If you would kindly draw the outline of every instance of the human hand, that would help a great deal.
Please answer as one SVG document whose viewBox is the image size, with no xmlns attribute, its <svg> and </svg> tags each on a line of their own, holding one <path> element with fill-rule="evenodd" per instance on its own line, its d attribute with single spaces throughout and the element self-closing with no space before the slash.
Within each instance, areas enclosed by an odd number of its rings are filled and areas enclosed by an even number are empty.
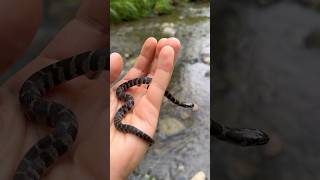
<svg viewBox="0 0 320 180">
<path fill-rule="evenodd" d="M 1 179 L 12 179 L 16 168 L 26 151 L 39 140 L 51 131 L 44 126 L 27 120 L 23 114 L 18 101 L 20 87 L 26 78 L 43 67 L 65 58 L 90 50 L 98 49 L 106 46 L 108 42 L 107 21 L 106 11 L 107 9 L 106 1 L 102 0 L 83 0 L 80 8 L 75 18 L 66 25 L 40 55 L 29 64 L 3 84 L 0 89 L 0 143 L 2 148 L 0 150 L 0 175 Z M 44 178 L 49 180 L 62 179 L 105 179 L 107 175 L 106 172 L 108 154 L 106 141 L 107 123 L 106 125 L 107 107 L 108 103 L 104 97 L 108 96 L 106 85 L 109 82 L 106 74 L 102 74 L 98 80 L 89 80 L 85 77 L 81 77 L 61 85 L 48 93 L 48 99 L 58 102 L 71 109 L 76 115 L 79 126 L 78 135 L 72 149 L 59 159 L 47 173 Z M 19 18 L 23 22 L 27 19 L 41 19 L 41 1 L 35 0 L 33 3 L 28 2 L 28 12 L 32 11 L 27 18 L 23 12 Z M 31 23 L 29 32 L 21 32 L 26 34 L 14 37 L 13 42 L 19 42 L 21 37 L 25 37 L 25 44 L 29 44 L 32 38 L 34 32 L 33 28 L 37 28 L 37 23 Z M 25 51 L 18 48 L 15 51 L 21 53 Z M 23 24 L 27 30 L 29 24 Z M 7 64 L 4 64 L 4 69 L 8 68 Z M 22 8 L 18 1 L 16 5 Z M 3 50 L 3 53 L 10 53 Z"/>
<path fill-rule="evenodd" d="M 115 91 L 118 86 L 128 80 L 144 76 L 152 77 L 153 79 L 148 89 L 142 86 L 136 86 L 128 89 L 128 93 L 134 97 L 135 104 L 131 112 L 128 113 L 122 121 L 123 123 L 131 125 L 139 129 L 147 134 L 151 137 L 154 135 L 157 125 L 162 100 L 166 89 L 170 81 L 176 58 L 179 52 L 181 46 L 179 40 L 175 38 L 164 38 L 157 42 L 157 40 L 153 38 L 149 38 L 145 42 L 135 64 L 124 77 L 111 88 L 110 93 L 110 179 L 126 179 L 131 172 L 135 169 L 144 156 L 149 146 L 146 142 L 132 134 L 117 131 L 113 123 L 113 119 L 115 114 L 122 104 L 116 97 Z M 116 53 L 110 54 L 110 81 L 113 82 L 117 79 L 122 69 L 122 60 L 120 55 Z"/>
</svg>

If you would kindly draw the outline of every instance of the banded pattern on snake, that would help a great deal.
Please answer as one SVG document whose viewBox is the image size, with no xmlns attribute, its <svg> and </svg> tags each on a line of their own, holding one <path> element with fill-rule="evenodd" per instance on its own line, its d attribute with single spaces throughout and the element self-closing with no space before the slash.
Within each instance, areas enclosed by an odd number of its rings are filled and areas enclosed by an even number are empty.
<svg viewBox="0 0 320 180">
<path fill-rule="evenodd" d="M 239 128 L 235 128 L 224 126 L 213 120 L 211 120 L 211 132 L 210 134 L 219 139 L 230 143 L 242 146 L 246 146 L 263 145 L 267 143 L 268 143 L 269 139 L 268 135 L 264 132 L 261 130 L 257 129 Z"/>
<path fill-rule="evenodd" d="M 13 180 L 39 180 L 44 173 L 56 160 L 70 149 L 76 138 L 78 130 L 78 125 L 75 114 L 69 109 L 58 103 L 44 99 L 43 97 L 47 91 L 60 84 L 87 73 L 88 76 L 101 71 L 105 71 L 109 70 L 109 49 L 101 49 L 94 51 L 86 52 L 60 61 L 44 68 L 30 76 L 23 84 L 20 91 L 20 102 L 28 118 L 36 122 L 45 124 L 52 129 L 52 132 L 40 140 L 27 151 L 17 168 Z"/>
<path fill-rule="evenodd" d="M 123 125 L 122 120 L 131 109 L 133 108 L 134 104 L 134 99 L 130 94 L 126 94 L 125 91 L 131 87 L 138 85 L 145 84 L 149 85 L 151 83 L 152 79 L 153 78 L 147 77 L 139 77 L 141 78 L 136 78 L 128 81 L 124 83 L 117 87 L 116 91 L 116 95 L 117 97 L 120 101 L 124 101 L 124 103 L 119 109 L 116 113 L 114 119 L 114 124 L 117 130 L 121 131 L 121 132 L 134 134 L 146 142 L 151 146 L 154 142 L 154 140 L 148 135 L 137 128 L 128 124 L 124 124 Z M 198 106 L 197 105 L 192 103 L 182 102 L 176 99 L 169 91 L 165 91 L 165 92 L 164 96 L 170 100 L 172 102 L 178 106 L 180 106 L 186 108 L 190 108 L 194 111 L 198 110 Z"/>
</svg>

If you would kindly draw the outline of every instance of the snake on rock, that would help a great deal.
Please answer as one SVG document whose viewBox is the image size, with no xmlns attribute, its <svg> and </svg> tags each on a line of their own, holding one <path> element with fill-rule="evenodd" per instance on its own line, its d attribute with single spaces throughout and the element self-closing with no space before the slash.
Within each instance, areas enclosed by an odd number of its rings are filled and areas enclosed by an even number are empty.
<svg viewBox="0 0 320 180">
<path fill-rule="evenodd" d="M 131 125 L 127 124 L 123 124 L 122 121 L 123 119 L 129 111 L 133 108 L 134 104 L 134 97 L 129 94 L 125 93 L 125 91 L 131 87 L 140 85 L 145 84 L 149 85 L 151 83 L 152 79 L 153 78 L 147 77 L 139 77 L 141 78 L 136 78 L 128 81 L 118 86 L 116 90 L 116 95 L 119 100 L 124 102 L 124 103 L 119 109 L 116 113 L 114 117 L 114 124 L 117 130 L 118 130 L 125 133 L 130 133 L 135 135 L 140 138 L 146 142 L 151 146 L 154 142 L 154 140 L 148 135 L 137 128 Z M 197 105 L 192 103 L 182 102 L 176 99 L 169 91 L 165 91 L 165 92 L 164 96 L 170 100 L 172 102 L 178 106 L 180 106 L 186 108 L 190 108 L 194 111 L 195 111 L 199 110 Z"/>
<path fill-rule="evenodd" d="M 41 139 L 26 152 L 19 164 L 14 175 L 14 180 L 39 180 L 50 166 L 72 147 L 72 145 L 75 141 L 78 130 L 78 125 L 75 114 L 68 108 L 58 103 L 44 99 L 43 97 L 48 91 L 62 83 L 82 75 L 86 74 L 89 79 L 90 75 L 97 74 L 102 71 L 109 71 L 109 49 L 105 48 L 99 50 L 87 52 L 65 59 L 50 65 L 36 72 L 27 79 L 22 85 L 19 96 L 20 103 L 27 117 L 35 122 L 45 124 L 53 130 L 48 135 Z"/>
<path fill-rule="evenodd" d="M 241 128 L 235 128 L 224 126 L 213 120 L 211 120 L 211 132 L 210 134 L 219 139 L 230 143 L 242 146 L 246 146 L 263 145 L 267 143 L 268 143 L 269 139 L 268 135 L 266 133 L 261 130 L 257 129 Z"/>
</svg>

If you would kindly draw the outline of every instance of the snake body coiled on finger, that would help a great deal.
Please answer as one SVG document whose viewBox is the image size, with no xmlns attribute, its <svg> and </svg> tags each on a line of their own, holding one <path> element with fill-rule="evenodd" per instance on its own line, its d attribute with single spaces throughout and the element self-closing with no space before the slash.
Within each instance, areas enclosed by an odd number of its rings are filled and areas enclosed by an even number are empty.
<svg viewBox="0 0 320 180">
<path fill-rule="evenodd" d="M 134 134 L 146 142 L 151 146 L 154 142 L 154 140 L 148 135 L 134 126 L 127 124 L 123 124 L 122 121 L 123 119 L 129 111 L 131 111 L 134 106 L 134 97 L 129 94 L 125 93 L 125 91 L 131 87 L 139 85 L 145 84 L 149 85 L 151 83 L 152 79 L 153 78 L 147 77 L 139 77 L 141 78 L 136 78 L 128 81 L 118 86 L 116 90 L 116 95 L 119 100 L 124 102 L 124 104 L 119 108 L 114 117 L 114 124 L 117 130 L 121 131 L 121 132 Z M 165 91 L 165 92 L 164 96 L 170 100 L 172 102 L 178 106 L 180 106 L 186 108 L 190 108 L 194 111 L 198 110 L 198 106 L 197 105 L 192 103 L 182 102 L 176 99 L 169 91 Z"/>
<path fill-rule="evenodd" d="M 15 172 L 13 179 L 16 180 L 37 180 L 41 179 L 46 170 L 52 166 L 56 160 L 67 152 L 72 146 L 76 139 L 78 131 L 78 125 L 75 114 L 68 108 L 56 102 L 50 101 L 43 98 L 46 92 L 47 92 L 56 86 L 79 76 L 86 74 L 90 79 L 89 75 L 93 73 L 98 73 L 102 71 L 107 71 L 110 69 L 109 64 L 109 49 L 105 48 L 99 50 L 82 53 L 50 65 L 36 72 L 27 79 L 23 84 L 20 90 L 19 97 L 20 103 L 27 117 L 34 122 L 45 124 L 53 130 L 49 134 L 41 139 L 28 150 L 20 162 Z"/>
</svg>

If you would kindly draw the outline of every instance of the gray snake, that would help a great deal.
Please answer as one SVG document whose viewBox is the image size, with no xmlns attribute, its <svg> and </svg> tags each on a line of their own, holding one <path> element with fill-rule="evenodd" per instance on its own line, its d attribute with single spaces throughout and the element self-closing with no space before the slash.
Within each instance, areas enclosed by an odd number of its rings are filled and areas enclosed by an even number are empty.
<svg viewBox="0 0 320 180">
<path fill-rule="evenodd" d="M 128 81 L 118 86 L 116 90 L 116 94 L 117 98 L 121 101 L 124 101 L 124 104 L 119 108 L 114 117 L 114 124 L 117 130 L 118 130 L 125 133 L 130 133 L 135 135 L 140 138 L 146 142 L 151 146 L 154 142 L 154 140 L 148 135 L 137 128 L 131 125 L 127 124 L 123 124 L 122 121 L 123 119 L 129 111 L 133 108 L 134 104 L 134 97 L 129 94 L 125 93 L 125 91 L 131 87 L 138 85 L 145 84 L 149 85 L 151 83 L 152 79 L 153 78 L 147 77 L 139 77 L 141 78 L 136 78 Z M 186 108 L 190 108 L 194 111 L 198 110 L 198 106 L 197 105 L 192 103 L 182 102 L 176 99 L 169 91 L 165 91 L 165 92 L 164 96 L 170 100 L 170 101 L 179 106 Z"/>
<path fill-rule="evenodd" d="M 27 151 L 17 168 L 14 175 L 14 180 L 39 180 L 48 168 L 52 166 L 52 164 L 70 149 L 75 141 L 78 131 L 78 125 L 75 114 L 69 109 L 58 103 L 44 99 L 43 96 L 50 90 L 56 86 L 84 74 L 88 75 L 109 70 L 109 49 L 102 49 L 94 51 L 86 52 L 60 61 L 44 68 L 30 76 L 23 84 L 20 90 L 19 97 L 20 103 L 27 117 L 36 122 L 45 124 L 53 130 L 48 135 L 41 139 Z"/>
<path fill-rule="evenodd" d="M 268 135 L 266 133 L 261 130 L 257 129 L 241 128 L 237 128 L 229 127 L 222 125 L 215 121 L 211 119 L 210 132 L 211 135 L 223 141 L 242 146 L 246 146 L 263 145 L 267 143 L 268 143 L 269 139 Z"/>
</svg>

